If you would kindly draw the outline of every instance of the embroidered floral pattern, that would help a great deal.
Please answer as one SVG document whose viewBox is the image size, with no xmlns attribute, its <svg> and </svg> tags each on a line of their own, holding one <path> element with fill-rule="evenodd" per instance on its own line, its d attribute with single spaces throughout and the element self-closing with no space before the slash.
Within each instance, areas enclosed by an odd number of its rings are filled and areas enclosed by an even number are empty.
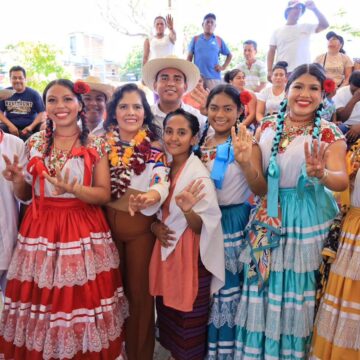
<svg viewBox="0 0 360 360">
<path fill-rule="evenodd" d="M 208 148 L 202 147 L 201 150 L 201 160 L 204 164 L 215 159 L 216 157 L 216 147 L 212 148 Z"/>
<path fill-rule="evenodd" d="M 298 127 L 289 127 L 285 126 L 282 135 L 281 139 L 279 143 L 279 153 L 284 153 L 289 144 L 298 136 L 312 135 L 313 131 L 313 123 L 305 126 L 297 128 Z M 337 140 L 345 138 L 342 133 L 335 124 L 323 121 L 321 124 L 320 141 L 330 144 Z M 276 117 L 267 117 L 263 122 L 261 126 L 261 131 L 264 131 L 268 128 L 272 128 L 275 132 L 277 123 Z"/>
<path fill-rule="evenodd" d="M 56 176 L 56 168 L 62 169 L 68 159 L 74 158 L 70 150 L 66 150 L 56 149 L 53 145 L 46 162 L 47 167 L 51 176 Z M 44 152 L 46 147 L 45 135 L 45 131 L 40 132 L 36 133 L 26 142 L 26 148 L 27 158 L 30 160 L 32 156 L 33 158 L 32 149 L 41 154 L 45 153 Z M 107 148 L 105 140 L 99 137 L 95 136 L 89 136 L 88 139 L 87 147 L 95 149 L 98 153 L 101 156 L 110 150 Z"/>
</svg>

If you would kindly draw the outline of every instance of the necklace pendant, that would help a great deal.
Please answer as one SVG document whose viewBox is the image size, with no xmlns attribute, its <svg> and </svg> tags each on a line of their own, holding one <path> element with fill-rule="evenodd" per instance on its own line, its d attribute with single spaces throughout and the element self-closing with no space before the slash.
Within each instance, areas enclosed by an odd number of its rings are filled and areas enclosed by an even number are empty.
<svg viewBox="0 0 360 360">
<path fill-rule="evenodd" d="M 288 145 L 289 144 L 289 140 L 290 139 L 286 138 L 281 142 L 281 148 L 285 149 Z"/>
</svg>

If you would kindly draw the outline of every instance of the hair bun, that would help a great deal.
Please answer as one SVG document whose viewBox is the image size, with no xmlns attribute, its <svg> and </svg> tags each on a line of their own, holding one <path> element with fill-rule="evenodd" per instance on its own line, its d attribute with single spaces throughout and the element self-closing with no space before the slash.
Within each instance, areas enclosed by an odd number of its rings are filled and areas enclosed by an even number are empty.
<svg viewBox="0 0 360 360">
<path fill-rule="evenodd" d="M 288 67 L 288 63 L 285 61 L 279 61 L 274 65 L 277 67 L 281 67 L 286 69 Z"/>
</svg>

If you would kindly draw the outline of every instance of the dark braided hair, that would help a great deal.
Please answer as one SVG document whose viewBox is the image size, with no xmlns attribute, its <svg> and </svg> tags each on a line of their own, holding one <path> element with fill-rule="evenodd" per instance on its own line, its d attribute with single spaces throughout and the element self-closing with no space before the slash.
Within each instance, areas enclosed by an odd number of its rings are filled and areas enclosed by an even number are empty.
<svg viewBox="0 0 360 360">
<path fill-rule="evenodd" d="M 285 99 L 281 102 L 279 111 L 277 117 L 277 121 L 276 134 L 275 134 L 271 150 L 271 155 L 270 162 L 271 160 L 272 159 L 276 159 L 277 153 L 278 153 L 279 145 L 281 138 L 283 130 L 285 117 L 287 106 L 287 99 Z"/>
<path fill-rule="evenodd" d="M 86 122 L 85 105 L 82 99 L 81 94 L 74 93 L 74 83 L 67 79 L 58 79 L 52 81 L 48 84 L 44 90 L 43 95 L 43 101 L 46 107 L 47 98 L 47 94 L 50 88 L 56 85 L 62 86 L 70 90 L 74 94 L 78 101 L 82 105 L 82 109 L 78 115 L 80 117 L 82 124 L 82 130 L 79 137 L 82 146 L 86 145 L 88 137 L 89 131 Z M 53 143 L 53 121 L 48 118 L 46 122 L 46 132 L 45 130 L 46 145 L 44 155 L 47 156 L 50 154 L 51 147 Z"/>
<path fill-rule="evenodd" d="M 46 141 L 46 145 L 45 149 L 44 154 L 45 157 L 49 156 L 51 147 L 53 143 L 53 122 L 52 120 L 48 118 L 46 121 L 45 137 Z"/>
<path fill-rule="evenodd" d="M 236 105 L 238 111 L 242 111 L 241 116 L 237 119 L 236 124 L 237 125 L 243 120 L 244 116 L 244 105 L 241 103 L 239 90 L 230 84 L 220 84 L 213 88 L 210 92 L 207 98 L 206 105 L 206 109 L 208 109 L 211 102 L 214 97 L 222 93 L 231 98 Z M 196 155 L 200 157 L 201 155 L 200 147 L 204 144 L 210 125 L 207 118 L 204 130 L 199 142 L 199 148 L 195 151 Z M 237 127 L 236 125 L 236 131 Z"/>
<path fill-rule="evenodd" d="M 139 88 L 136 84 L 132 83 L 128 83 L 119 87 L 116 89 L 107 105 L 107 114 L 106 119 L 104 123 L 104 128 L 108 131 L 111 125 L 117 126 L 118 124 L 116 117 L 116 108 L 124 96 L 125 92 L 126 93 L 136 92 L 140 96 L 143 108 L 144 108 L 144 124 L 149 128 L 150 132 L 150 137 L 152 141 L 157 140 L 161 138 L 161 130 L 154 122 L 154 116 L 151 111 L 151 108 L 146 98 L 144 91 Z"/>
<path fill-rule="evenodd" d="M 81 122 L 82 126 L 82 130 L 79 137 L 80 143 L 83 145 L 85 145 L 87 141 L 88 136 L 90 132 L 90 131 L 87 125 L 87 120 L 86 113 L 83 106 L 83 110 L 82 110 L 79 115 Z"/>
</svg>

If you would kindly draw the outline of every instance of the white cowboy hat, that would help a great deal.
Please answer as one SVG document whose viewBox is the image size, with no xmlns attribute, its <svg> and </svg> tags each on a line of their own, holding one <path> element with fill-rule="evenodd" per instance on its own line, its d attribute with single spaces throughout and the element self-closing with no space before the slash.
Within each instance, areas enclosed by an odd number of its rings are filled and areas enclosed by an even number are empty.
<svg viewBox="0 0 360 360">
<path fill-rule="evenodd" d="M 187 88 L 186 92 L 192 91 L 196 86 L 200 78 L 200 72 L 197 66 L 191 62 L 184 59 L 179 58 L 175 56 L 170 56 L 166 57 L 153 59 L 149 61 L 143 66 L 142 75 L 143 81 L 147 87 L 154 91 L 154 85 L 156 76 L 160 71 L 164 69 L 171 68 L 176 69 L 180 71 L 184 74 L 186 78 Z"/>
<path fill-rule="evenodd" d="M 100 78 L 98 77 L 92 76 L 88 76 L 88 77 L 82 80 L 83 81 L 89 85 L 91 90 L 98 91 L 104 94 L 106 98 L 107 102 L 111 97 L 114 91 L 115 90 L 113 86 L 102 82 Z"/>
</svg>

